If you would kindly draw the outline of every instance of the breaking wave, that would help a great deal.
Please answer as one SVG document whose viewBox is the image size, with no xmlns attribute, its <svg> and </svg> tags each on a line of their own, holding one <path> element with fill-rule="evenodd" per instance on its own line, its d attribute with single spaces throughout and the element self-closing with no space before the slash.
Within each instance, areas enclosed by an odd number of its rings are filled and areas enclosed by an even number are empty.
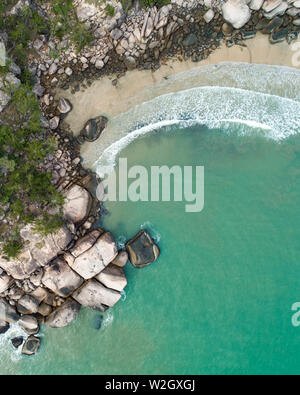
<svg viewBox="0 0 300 395">
<path fill-rule="evenodd" d="M 137 138 L 148 133 L 160 130 L 164 127 L 165 132 L 172 130 L 171 126 L 177 124 L 179 128 L 185 128 L 197 124 L 202 124 L 210 128 L 221 128 L 229 133 L 234 125 L 238 126 L 238 130 L 241 135 L 248 134 L 258 131 L 266 137 L 279 141 L 299 132 L 300 126 L 300 102 L 297 100 L 264 93 L 237 88 L 221 87 L 214 87 L 210 86 L 190 89 L 160 96 L 150 101 L 136 106 L 126 113 L 114 117 L 96 145 L 101 151 L 95 164 L 97 171 L 101 176 L 101 167 L 115 165 L 117 155 L 129 144 Z"/>
</svg>

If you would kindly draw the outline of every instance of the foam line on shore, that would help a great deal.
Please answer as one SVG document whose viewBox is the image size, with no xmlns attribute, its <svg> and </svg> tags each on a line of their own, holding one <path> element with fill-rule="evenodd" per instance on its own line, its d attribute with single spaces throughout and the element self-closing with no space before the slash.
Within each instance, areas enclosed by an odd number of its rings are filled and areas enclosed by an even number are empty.
<svg viewBox="0 0 300 395">
<path fill-rule="evenodd" d="M 240 135 L 248 134 L 260 128 L 265 137 L 278 141 L 286 138 L 298 132 L 300 123 L 300 102 L 290 99 L 268 94 L 236 88 L 220 87 L 209 87 L 194 88 L 175 93 L 160 96 L 150 101 L 136 106 L 131 110 L 114 118 L 110 123 L 109 127 L 94 146 L 96 150 L 98 146 L 102 151 L 95 165 L 99 173 L 103 165 L 115 165 L 116 158 L 120 151 L 137 138 L 146 134 L 163 128 L 167 131 L 169 126 L 177 124 L 179 128 L 192 126 L 194 124 L 203 124 L 210 128 L 221 128 L 228 131 L 233 124 L 240 124 Z"/>
</svg>

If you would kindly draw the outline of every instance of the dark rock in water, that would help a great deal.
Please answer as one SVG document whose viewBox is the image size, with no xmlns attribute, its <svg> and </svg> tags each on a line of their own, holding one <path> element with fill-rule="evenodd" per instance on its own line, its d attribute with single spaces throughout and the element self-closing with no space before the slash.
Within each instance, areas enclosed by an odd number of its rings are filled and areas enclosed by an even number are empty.
<svg viewBox="0 0 300 395">
<path fill-rule="evenodd" d="M 126 247 L 131 262 L 135 267 L 140 268 L 144 267 L 154 262 L 158 257 L 160 253 L 159 249 L 153 241 L 151 237 L 145 230 L 140 230 L 136 236 L 127 242 Z"/>
<path fill-rule="evenodd" d="M 16 349 L 20 347 L 23 343 L 24 339 L 21 335 L 20 337 L 18 337 L 11 339 L 12 344 Z"/>
<path fill-rule="evenodd" d="M 196 35 L 192 33 L 193 34 L 189 34 L 187 37 L 186 36 L 182 42 L 183 46 L 188 47 L 188 46 L 192 46 L 196 43 L 197 39 Z"/>
<path fill-rule="evenodd" d="M 243 39 L 245 39 L 243 40 L 254 38 L 256 35 L 256 31 L 243 31 L 241 32 L 242 38 Z"/>
<path fill-rule="evenodd" d="M 277 29 L 282 26 L 283 22 L 283 19 L 279 17 L 276 17 L 270 21 L 269 24 L 266 25 L 262 31 L 263 34 L 270 34 Z"/>
<path fill-rule="evenodd" d="M 102 132 L 105 128 L 107 124 L 108 120 L 107 118 L 103 116 L 99 116 L 99 117 L 92 119 L 89 120 L 84 127 L 80 133 L 80 135 L 84 140 L 89 142 L 93 142 L 99 138 Z"/>
<path fill-rule="evenodd" d="M 0 321 L 0 334 L 4 334 L 5 333 L 9 330 L 10 326 L 9 323 L 8 323 L 4 321 Z"/>
<path fill-rule="evenodd" d="M 100 315 L 96 317 L 96 323 L 95 328 L 98 330 L 100 330 L 102 326 L 103 320 L 103 315 Z"/>
<path fill-rule="evenodd" d="M 40 339 L 34 336 L 29 336 L 25 342 L 22 348 L 22 354 L 27 355 L 35 355 L 38 350 L 40 346 Z"/>
<path fill-rule="evenodd" d="M 271 34 L 269 38 L 270 43 L 273 44 L 281 42 L 286 40 L 288 36 L 289 32 L 289 29 L 285 28 Z"/>
</svg>

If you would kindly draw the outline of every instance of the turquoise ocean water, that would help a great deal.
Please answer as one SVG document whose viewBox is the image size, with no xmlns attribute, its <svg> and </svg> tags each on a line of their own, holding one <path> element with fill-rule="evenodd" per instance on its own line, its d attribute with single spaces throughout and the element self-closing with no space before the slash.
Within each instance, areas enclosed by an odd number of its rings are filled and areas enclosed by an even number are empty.
<svg viewBox="0 0 300 395">
<path fill-rule="evenodd" d="M 300 300 L 300 172 L 299 97 L 282 86 L 282 90 L 273 95 L 268 86 L 268 92 L 231 87 L 194 89 L 168 96 L 136 108 L 133 114 L 124 115 L 124 124 L 135 134 L 130 136 L 122 129 L 118 138 L 107 145 L 109 149 L 96 165 L 99 172 L 103 164 L 116 162 L 119 157 L 128 158 L 128 166 L 142 165 L 149 169 L 153 165 L 205 166 L 205 207 L 201 213 L 185 213 L 185 202 L 106 202 L 106 208 L 110 212 L 101 219 L 101 224 L 113 233 L 120 247 L 141 228 L 147 228 L 161 249 L 161 255 L 157 262 L 143 269 L 135 269 L 128 263 L 125 270 L 129 282 L 121 301 L 105 315 L 101 330 L 96 329 L 99 313 L 83 309 L 78 318 L 70 327 L 57 330 L 42 327 L 42 348 L 34 358 L 25 358 L 14 352 L 9 342 L 12 332 L 0 337 L 0 373 L 55 374 L 203 374 L 300 373 L 300 328 L 292 325 L 292 305 Z M 152 112 L 156 111 L 151 122 L 147 121 Z M 19 333 L 20 329 L 12 328 L 13 333 Z M 214 103 L 214 111 L 208 108 Z"/>
</svg>

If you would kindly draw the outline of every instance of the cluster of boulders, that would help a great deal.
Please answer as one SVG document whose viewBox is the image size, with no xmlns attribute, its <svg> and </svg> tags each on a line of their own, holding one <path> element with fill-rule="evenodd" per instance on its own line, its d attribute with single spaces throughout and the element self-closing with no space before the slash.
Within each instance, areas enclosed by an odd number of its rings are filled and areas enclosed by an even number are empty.
<svg viewBox="0 0 300 395">
<path fill-rule="evenodd" d="M 114 306 L 121 298 L 121 293 L 128 283 L 123 269 L 129 259 L 135 267 L 141 268 L 155 261 L 159 255 L 159 250 L 148 233 L 142 230 L 131 240 L 126 244 L 126 250 L 118 251 L 114 238 L 110 233 L 101 228 L 96 228 L 87 232 L 84 236 L 76 239 L 68 227 L 64 226 L 54 234 L 46 237 L 36 233 L 30 224 L 21 230 L 21 236 L 26 243 L 24 249 L 17 259 L 8 261 L 0 256 L 0 335 L 8 330 L 10 324 L 18 322 L 20 326 L 29 336 L 23 345 L 24 338 L 18 337 L 11 340 L 15 348 L 23 344 L 21 353 L 29 355 L 35 354 L 40 344 L 40 338 L 36 336 L 40 329 L 40 324 L 46 324 L 53 328 L 60 328 L 69 325 L 77 316 L 82 306 L 104 312 L 110 307 Z M 74 186 L 68 194 L 64 209 L 64 213 L 67 225 L 72 221 L 75 226 L 83 221 L 89 213 L 90 205 L 90 197 L 88 192 L 79 186 Z"/>
<path fill-rule="evenodd" d="M 78 55 L 67 39 L 62 42 L 55 41 L 47 42 L 45 36 L 33 42 L 33 48 L 37 50 L 40 57 L 37 68 L 37 77 L 46 75 L 53 86 L 57 84 L 61 76 L 70 77 L 74 71 L 84 71 L 93 66 L 99 71 L 109 63 L 113 53 L 117 54 L 129 69 L 134 68 L 142 61 L 147 62 L 149 53 L 158 59 L 161 53 L 172 44 L 172 35 L 177 31 L 196 22 L 203 22 L 214 26 L 223 25 L 218 22 L 220 16 L 235 29 L 240 29 L 249 22 L 253 13 L 261 12 L 261 17 L 270 20 L 277 16 L 281 16 L 285 14 L 290 17 L 290 24 L 295 27 L 295 32 L 300 24 L 299 13 L 299 0 L 217 0 L 189 1 L 175 0 L 159 9 L 155 7 L 145 10 L 136 1 L 136 7 L 125 13 L 120 2 L 114 1 L 109 2 L 115 9 L 114 16 L 109 17 L 105 11 L 106 3 L 96 5 L 83 0 L 78 0 L 77 5 L 77 17 L 91 29 L 95 38 L 91 47 L 85 49 Z M 50 55 L 51 49 L 57 50 L 61 55 L 59 59 L 53 59 Z M 41 5 L 44 12 L 49 12 L 49 5 Z M 200 8 L 204 11 L 199 16 L 195 10 Z M 65 46 L 66 50 L 60 51 Z"/>
</svg>

